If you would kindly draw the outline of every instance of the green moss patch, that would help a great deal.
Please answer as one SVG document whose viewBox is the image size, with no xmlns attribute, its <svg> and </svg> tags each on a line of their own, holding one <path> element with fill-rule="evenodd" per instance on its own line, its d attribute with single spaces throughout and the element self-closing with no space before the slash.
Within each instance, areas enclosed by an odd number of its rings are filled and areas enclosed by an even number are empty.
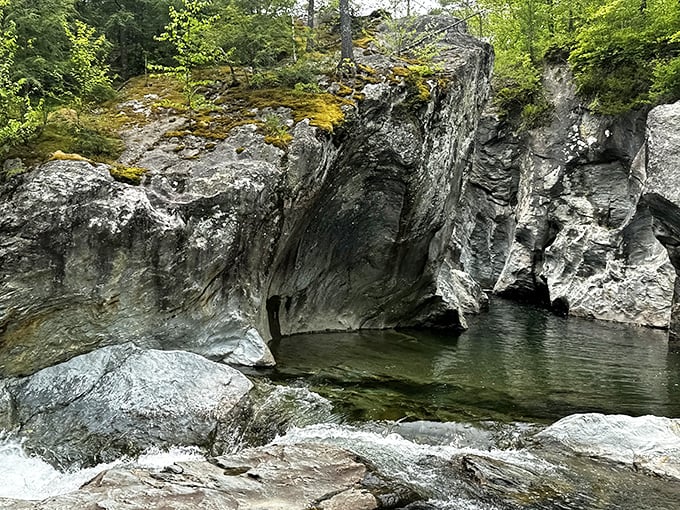
<svg viewBox="0 0 680 510">
<path fill-rule="evenodd" d="M 147 169 L 138 167 L 130 167 L 118 164 L 115 164 L 111 166 L 109 171 L 111 176 L 117 181 L 133 185 L 139 185 L 141 182 L 143 177 L 148 171 Z"/>
</svg>

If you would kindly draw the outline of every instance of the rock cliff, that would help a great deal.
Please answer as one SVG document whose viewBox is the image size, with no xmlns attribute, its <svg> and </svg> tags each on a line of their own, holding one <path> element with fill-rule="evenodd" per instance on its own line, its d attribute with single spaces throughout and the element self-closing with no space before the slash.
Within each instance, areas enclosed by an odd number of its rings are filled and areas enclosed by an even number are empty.
<svg viewBox="0 0 680 510">
<path fill-rule="evenodd" d="M 640 163 L 639 178 L 643 184 L 641 206 L 647 210 L 652 217 L 653 228 L 656 236 L 666 249 L 676 273 L 680 275 L 680 101 L 673 104 L 657 106 L 649 114 L 647 124 L 647 137 L 645 146 L 641 149 L 639 157 Z M 676 278 L 673 293 L 670 326 L 670 339 L 676 343 L 680 338 L 680 278 Z"/>
<path fill-rule="evenodd" d="M 431 17 L 422 22 L 441 31 L 440 47 L 443 70 L 436 79 L 409 76 L 403 65 L 369 48 L 357 60 L 375 76 L 361 89 L 354 106 L 345 106 L 346 124 L 331 135 L 303 120 L 297 122 L 286 108 L 262 108 L 251 111 L 254 120 L 273 115 L 292 128 L 293 138 L 286 152 L 269 143 L 253 123 L 232 129 L 226 138 L 210 139 L 181 132 L 190 120 L 168 113 L 124 133 L 127 148 L 120 163 L 148 170 L 140 187 L 114 181 L 106 165 L 57 160 L 9 180 L 0 189 L 0 376 L 24 375 L 101 346 L 132 341 L 147 348 L 184 349 L 234 364 L 265 365 L 274 363 L 265 343 L 273 336 L 306 331 L 425 325 L 464 328 L 464 312 L 479 307 L 479 288 L 450 262 L 449 245 L 463 177 L 471 163 L 479 115 L 486 99 L 492 54 L 489 46 L 466 34 L 461 25 L 452 26 L 451 18 Z M 144 113 L 146 97 L 136 102 L 134 108 Z"/>
<path fill-rule="evenodd" d="M 549 122 L 520 136 L 490 112 L 484 117 L 480 131 L 480 150 L 471 174 L 464 186 L 463 211 L 459 216 L 454 235 L 454 245 L 458 246 L 461 266 L 483 285 L 500 295 L 550 306 L 558 313 L 658 327 L 668 327 L 675 274 L 665 249 L 653 234 L 651 209 L 640 200 L 645 184 L 644 172 L 645 158 L 636 154 L 645 141 L 645 111 L 615 118 L 591 114 L 576 95 L 569 71 L 562 65 L 547 68 L 543 79 L 547 94 L 554 107 Z"/>
</svg>

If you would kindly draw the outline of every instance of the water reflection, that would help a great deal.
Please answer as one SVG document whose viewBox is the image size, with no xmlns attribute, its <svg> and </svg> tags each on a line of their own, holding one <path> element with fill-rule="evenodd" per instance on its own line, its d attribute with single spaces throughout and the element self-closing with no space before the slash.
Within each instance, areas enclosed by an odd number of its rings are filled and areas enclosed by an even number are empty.
<svg viewBox="0 0 680 510">
<path fill-rule="evenodd" d="M 673 417 L 680 415 L 680 353 L 669 351 L 665 332 L 617 324 L 556 317 L 544 311 L 496 300 L 488 313 L 471 318 L 469 330 L 461 335 L 413 331 L 371 331 L 299 335 L 283 338 L 274 350 L 278 365 L 271 377 L 283 381 L 302 379 L 315 390 L 334 400 L 353 419 L 398 419 L 406 417 L 439 420 L 483 420 L 487 419 L 549 421 L 577 412 L 600 412 L 636 415 L 651 414 Z"/>
</svg>

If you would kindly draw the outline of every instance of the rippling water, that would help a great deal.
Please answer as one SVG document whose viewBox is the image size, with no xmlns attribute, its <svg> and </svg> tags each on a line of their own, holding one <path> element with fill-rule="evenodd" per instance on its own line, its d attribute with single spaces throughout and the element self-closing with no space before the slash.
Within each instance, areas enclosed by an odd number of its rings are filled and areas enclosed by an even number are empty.
<svg viewBox="0 0 680 510">
<path fill-rule="evenodd" d="M 459 335 L 417 331 L 371 331 L 299 335 L 286 338 L 273 348 L 279 366 L 256 373 L 291 386 L 272 388 L 264 380 L 252 396 L 258 407 L 248 423 L 241 423 L 234 448 L 243 447 L 252 432 L 266 430 L 280 443 L 321 442 L 334 444 L 358 453 L 384 473 L 426 495 L 437 509 L 494 510 L 522 507 L 537 509 L 680 509 L 680 482 L 637 473 L 633 468 L 534 444 L 533 437 L 545 424 L 574 413 L 595 412 L 680 417 L 680 353 L 669 350 L 665 332 L 610 323 L 558 318 L 545 311 L 496 300 L 490 312 L 470 319 L 470 330 Z M 38 458 L 26 456 L 18 441 L 0 437 L 0 497 L 34 500 L 72 491 L 109 465 L 65 474 Z M 464 472 L 463 458 L 476 459 L 510 479 L 506 490 L 500 477 L 503 494 L 495 495 Z M 153 452 L 136 460 L 121 459 L 116 466 L 162 467 L 178 461 L 201 459 L 200 451 L 183 449 L 164 454 Z M 512 483 L 520 483 L 525 473 L 532 479 L 528 489 L 514 490 Z M 315 390 L 336 404 L 333 411 L 328 403 L 305 390 Z M 288 425 L 299 425 L 285 434 Z"/>
<path fill-rule="evenodd" d="M 124 459 L 108 464 L 101 464 L 92 468 L 61 472 L 39 457 L 27 455 L 19 441 L 12 438 L 0 438 L 0 498 L 8 498 L 24 500 L 40 500 L 74 491 L 102 471 L 113 467 L 130 466 L 148 468 L 163 468 L 176 462 L 205 459 L 197 448 L 185 447 L 177 447 L 164 451 L 152 449 L 135 460 Z"/>
<path fill-rule="evenodd" d="M 470 319 L 469 330 L 459 335 L 417 331 L 370 331 L 297 335 L 285 338 L 273 349 L 279 366 L 269 375 L 275 380 L 289 382 L 298 379 L 338 404 L 348 417 L 356 420 L 417 418 L 445 421 L 468 420 L 516 420 L 549 422 L 573 413 L 588 412 L 619 413 L 633 415 L 651 414 L 672 417 L 680 417 L 680 353 L 669 351 L 665 332 L 632 326 L 573 318 L 559 318 L 546 311 L 495 299 L 489 312 Z"/>
</svg>

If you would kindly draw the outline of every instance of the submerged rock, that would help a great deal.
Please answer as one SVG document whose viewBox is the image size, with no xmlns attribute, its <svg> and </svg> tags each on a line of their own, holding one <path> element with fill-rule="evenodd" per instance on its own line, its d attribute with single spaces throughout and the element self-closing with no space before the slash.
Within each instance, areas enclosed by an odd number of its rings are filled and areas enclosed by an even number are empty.
<svg viewBox="0 0 680 510">
<path fill-rule="evenodd" d="M 250 381 L 238 371 L 191 353 L 174 351 L 143 350 L 129 344 L 100 349 L 58 365 L 44 369 L 27 378 L 6 381 L 6 393 L 10 398 L 0 400 L 12 413 L 8 429 L 14 429 L 18 435 L 26 437 L 25 448 L 59 466 L 90 465 L 114 460 L 125 454 L 136 454 L 152 446 L 191 445 L 210 447 L 219 424 L 228 421 L 235 408 L 252 387 Z M 0 407 L 0 417 L 9 414 Z"/>
</svg>

